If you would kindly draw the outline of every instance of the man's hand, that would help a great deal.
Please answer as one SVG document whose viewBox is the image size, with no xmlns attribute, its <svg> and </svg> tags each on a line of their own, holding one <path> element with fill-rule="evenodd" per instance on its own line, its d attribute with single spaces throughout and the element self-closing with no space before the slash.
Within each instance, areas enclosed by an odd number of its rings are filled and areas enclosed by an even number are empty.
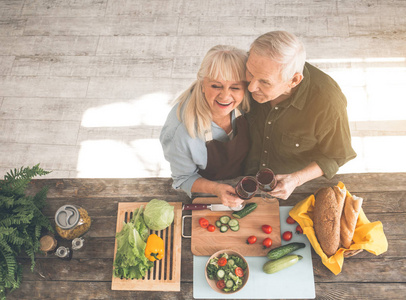
<svg viewBox="0 0 406 300">
<path fill-rule="evenodd" d="M 289 197 L 296 187 L 301 185 L 315 178 L 322 176 L 323 172 L 316 162 L 313 162 L 303 169 L 296 172 L 290 174 L 286 174 L 276 175 L 277 185 L 273 191 L 268 193 L 272 196 L 285 200 Z"/>
<path fill-rule="evenodd" d="M 300 185 L 299 177 L 297 175 L 293 174 L 279 174 L 277 175 L 276 176 L 277 184 L 274 190 L 268 193 L 271 196 L 285 200 L 289 197 L 296 187 Z"/>
</svg>

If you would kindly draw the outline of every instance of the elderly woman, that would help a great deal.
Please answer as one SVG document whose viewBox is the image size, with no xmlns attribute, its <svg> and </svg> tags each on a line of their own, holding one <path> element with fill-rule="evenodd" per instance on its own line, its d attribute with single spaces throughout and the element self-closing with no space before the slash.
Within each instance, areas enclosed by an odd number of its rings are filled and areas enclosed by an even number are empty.
<svg viewBox="0 0 406 300">
<path fill-rule="evenodd" d="M 215 181 L 234 178 L 243 174 L 243 162 L 248 152 L 250 143 L 247 122 L 243 114 L 249 110 L 249 96 L 246 88 L 245 65 L 247 58 L 247 52 L 231 46 L 218 45 L 210 49 L 204 58 L 197 74 L 197 78 L 188 89 L 181 94 L 168 116 L 160 135 L 160 139 L 166 160 L 170 162 L 174 188 L 183 190 L 191 197 L 192 193 L 206 193 L 217 195 L 225 206 L 235 207 L 241 204 L 242 200 L 235 195 L 233 186 Z"/>
</svg>

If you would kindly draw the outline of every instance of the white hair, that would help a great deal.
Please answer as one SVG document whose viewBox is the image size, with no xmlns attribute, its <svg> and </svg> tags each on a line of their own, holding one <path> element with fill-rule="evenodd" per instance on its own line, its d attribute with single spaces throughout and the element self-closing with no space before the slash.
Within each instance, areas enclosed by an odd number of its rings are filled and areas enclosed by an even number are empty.
<svg viewBox="0 0 406 300">
<path fill-rule="evenodd" d="M 257 55 L 266 57 L 280 64 L 281 66 L 280 72 L 283 80 L 288 81 L 297 73 L 303 74 L 303 70 L 306 57 L 306 52 L 303 44 L 295 35 L 285 31 L 272 31 L 258 37 L 252 44 L 249 51 L 257 54 Z"/>
</svg>

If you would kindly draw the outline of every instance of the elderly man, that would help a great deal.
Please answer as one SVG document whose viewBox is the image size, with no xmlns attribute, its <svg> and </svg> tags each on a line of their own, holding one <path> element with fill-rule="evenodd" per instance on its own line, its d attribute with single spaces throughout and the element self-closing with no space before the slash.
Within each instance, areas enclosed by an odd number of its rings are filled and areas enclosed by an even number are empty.
<svg viewBox="0 0 406 300">
<path fill-rule="evenodd" d="M 271 168 L 277 176 L 278 185 L 269 195 L 286 200 L 296 187 L 308 181 L 323 175 L 327 178 L 333 178 L 340 166 L 357 156 L 351 146 L 351 139 L 346 108 L 347 103 L 346 99 L 337 83 L 329 76 L 305 61 L 306 55 L 304 47 L 300 40 L 292 34 L 282 31 L 273 31 L 258 37 L 251 46 L 247 66 L 246 76 L 249 83 L 248 89 L 251 93 L 254 100 L 248 118 L 252 142 L 251 148 L 246 161 L 245 173 L 253 175 L 261 168 Z"/>
</svg>

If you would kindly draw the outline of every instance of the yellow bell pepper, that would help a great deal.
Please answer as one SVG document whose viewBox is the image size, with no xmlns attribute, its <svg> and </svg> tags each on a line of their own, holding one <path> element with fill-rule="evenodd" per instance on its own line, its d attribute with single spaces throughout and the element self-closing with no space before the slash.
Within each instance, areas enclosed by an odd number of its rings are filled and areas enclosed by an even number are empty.
<svg viewBox="0 0 406 300">
<path fill-rule="evenodd" d="M 162 239 L 155 234 L 151 234 L 148 238 L 145 250 L 145 255 L 148 260 L 153 261 L 162 259 L 164 255 L 165 251 L 164 243 Z"/>
</svg>

